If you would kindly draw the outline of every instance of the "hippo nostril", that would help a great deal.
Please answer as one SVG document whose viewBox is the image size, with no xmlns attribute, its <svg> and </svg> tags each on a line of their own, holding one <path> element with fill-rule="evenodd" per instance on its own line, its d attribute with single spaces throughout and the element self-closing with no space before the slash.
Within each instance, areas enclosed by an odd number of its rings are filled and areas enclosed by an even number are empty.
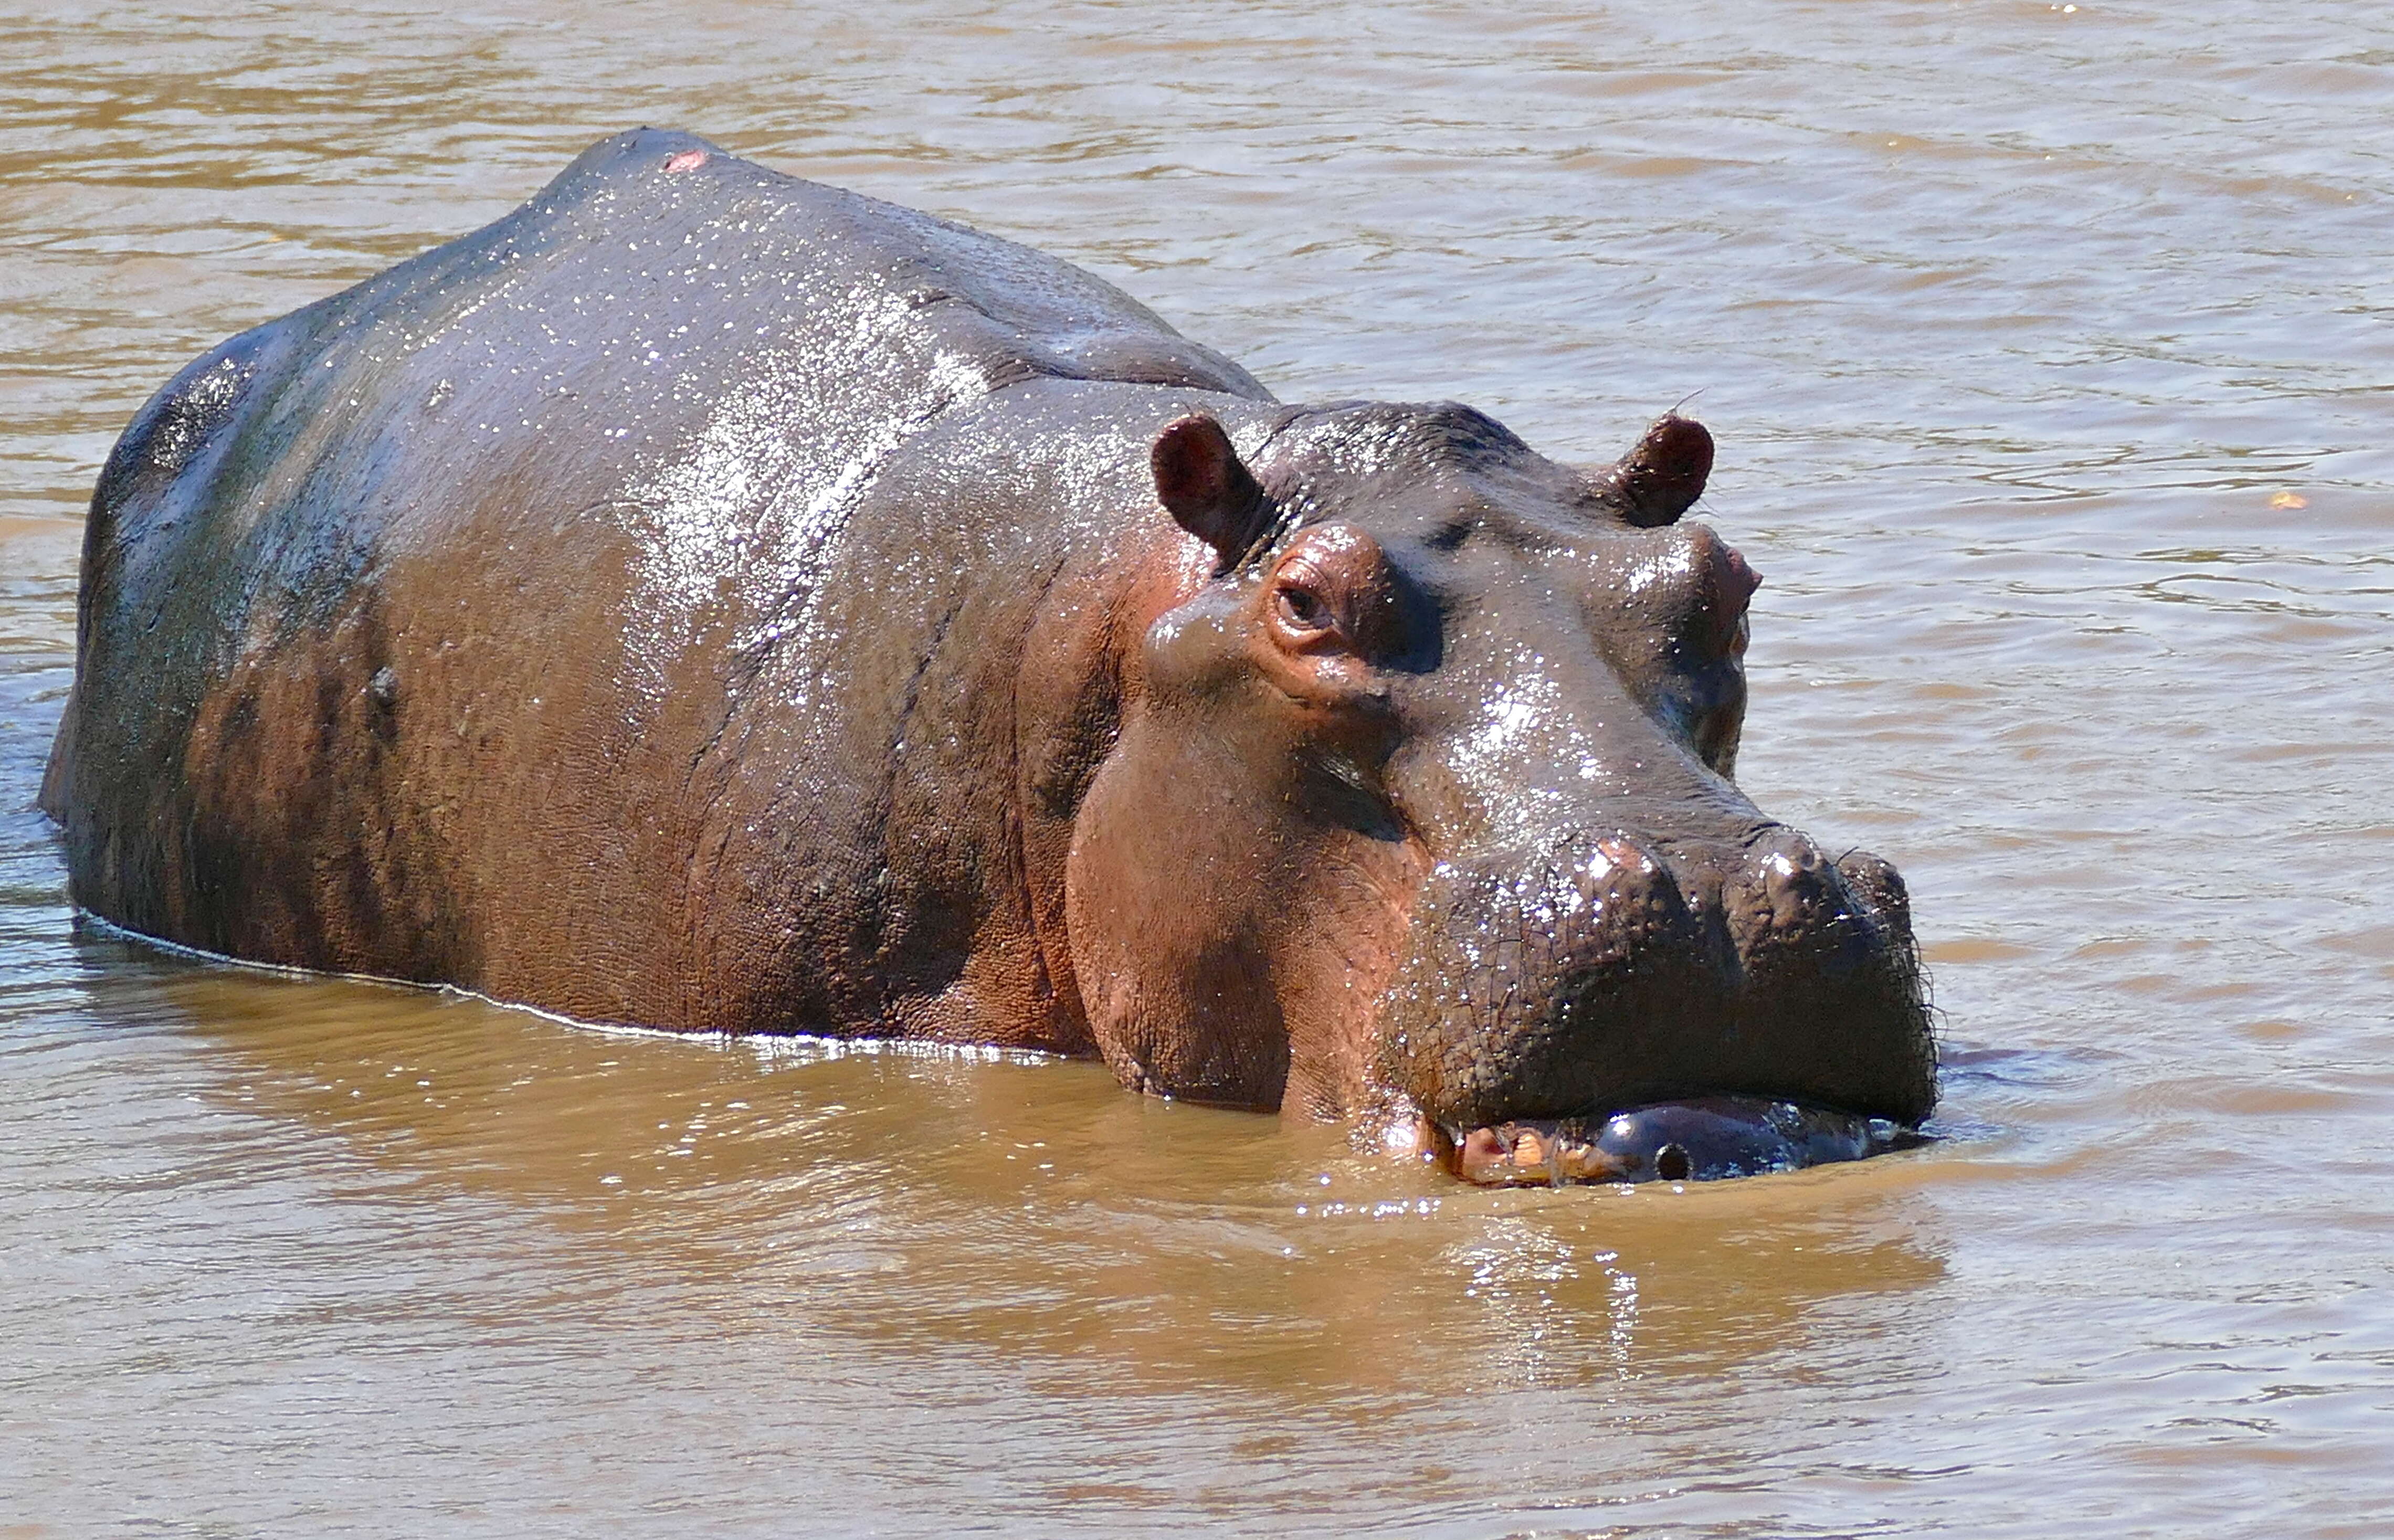
<svg viewBox="0 0 2394 1540">
<path fill-rule="evenodd" d="M 1692 1176 L 1693 1163 L 1689 1152 L 1683 1145 L 1674 1142 L 1662 1145 L 1654 1153 L 1654 1168 L 1658 1178 L 1670 1181 L 1685 1181 Z"/>
<path fill-rule="evenodd" d="M 1581 864 L 1574 880 L 1582 897 L 1600 903 L 1609 902 L 1622 906 L 1624 915 L 1646 912 L 1676 891 L 1674 881 L 1655 856 L 1631 840 L 1619 836 L 1607 836 L 1595 841 L 1594 852 Z"/>
<path fill-rule="evenodd" d="M 1857 849 L 1846 853 L 1835 865 L 1848 892 L 1880 917 L 1881 923 L 1901 934 L 1910 935 L 1910 903 L 1903 880 L 1893 865 L 1869 851 Z"/>
<path fill-rule="evenodd" d="M 1756 862 L 1743 880 L 1748 914 L 1744 925 L 1749 933 L 1803 931 L 1827 921 L 1842 907 L 1844 899 L 1836 875 L 1815 845 L 1799 836 L 1778 842 Z"/>
<path fill-rule="evenodd" d="M 1624 869 L 1644 875 L 1651 875 L 1658 869 L 1652 858 L 1628 840 L 1616 836 L 1606 836 L 1596 841 L 1596 849 L 1604 862 L 1614 867 Z"/>
<path fill-rule="evenodd" d="M 1799 902 L 1799 872 L 1795 863 L 1784 854 L 1775 853 L 1766 859 L 1762 864 L 1766 894 L 1774 909 L 1782 912 L 1791 909 Z"/>
</svg>

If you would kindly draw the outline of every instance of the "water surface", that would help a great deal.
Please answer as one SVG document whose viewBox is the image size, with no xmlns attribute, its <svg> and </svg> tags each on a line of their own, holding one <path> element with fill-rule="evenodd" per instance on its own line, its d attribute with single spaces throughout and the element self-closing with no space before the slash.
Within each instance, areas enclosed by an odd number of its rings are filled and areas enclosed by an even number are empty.
<svg viewBox="0 0 2394 1540">
<path fill-rule="evenodd" d="M 178 6 L 163 1 L 0 16 L 0 1534 L 907 1534 L 2365 1535 L 2394 1511 L 2394 288 L 2387 279 L 2394 28 L 2374 6 L 1754 3 L 1688 7 L 924 4 L 829 10 L 731 3 Z M 1942 1143 L 1858 1165 L 1709 1187 L 1480 1192 L 1351 1152 L 1335 1131 L 1131 1099 L 1095 1066 L 599 1034 L 461 998 L 221 969 L 72 929 L 56 847 L 30 803 L 69 676 L 76 522 L 107 445 L 145 395 L 202 348 L 505 212 L 592 138 L 638 122 L 690 127 L 769 165 L 926 207 L 1087 264 L 1289 398 L 1466 399 L 1558 456 L 1607 461 L 1684 396 L 1722 442 L 1707 513 L 1761 571 L 1743 783 L 1766 809 L 1903 866 L 1944 1018 Z"/>
</svg>

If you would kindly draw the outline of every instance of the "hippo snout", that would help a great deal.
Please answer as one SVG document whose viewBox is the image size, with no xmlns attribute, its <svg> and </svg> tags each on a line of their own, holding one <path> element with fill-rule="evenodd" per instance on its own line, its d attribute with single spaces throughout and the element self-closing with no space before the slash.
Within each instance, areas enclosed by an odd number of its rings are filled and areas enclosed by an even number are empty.
<svg viewBox="0 0 2394 1540">
<path fill-rule="evenodd" d="M 1414 954 L 1390 993 L 1386 1075 L 1473 1165 L 1472 1141 L 1534 1125 L 1597 1127 L 1632 1108 L 1718 1106 L 1724 1098 L 1805 1109 L 1803 1115 L 1915 1124 L 1933 1105 L 1934 1053 L 1901 881 L 1890 865 L 1861 851 L 1833 861 L 1804 835 L 1776 826 L 1711 846 L 1609 835 L 1544 860 L 1452 862 L 1434 873 L 1415 915 Z M 1880 1148 L 1864 1136 L 1794 1139 L 1759 1113 L 1722 1120 L 1717 1112 L 1677 1155 L 1669 1138 L 1579 1141 L 1609 1152 L 1589 1172 L 1665 1174 L 1683 1162 L 1692 1174 L 1772 1168 Z M 1730 1136 L 1732 1127 L 1751 1131 L 1752 1150 Z"/>
</svg>

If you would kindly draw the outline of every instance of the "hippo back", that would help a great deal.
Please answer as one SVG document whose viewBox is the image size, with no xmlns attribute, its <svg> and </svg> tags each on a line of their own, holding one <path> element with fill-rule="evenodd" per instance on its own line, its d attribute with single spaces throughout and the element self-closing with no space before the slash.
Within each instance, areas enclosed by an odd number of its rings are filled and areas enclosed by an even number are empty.
<svg viewBox="0 0 2394 1540">
<path fill-rule="evenodd" d="M 183 943 L 274 962 L 478 985 L 590 1016 L 707 1025 L 671 981 L 687 972 L 675 926 L 625 921 L 677 904 L 711 794 L 697 782 L 741 694 L 827 579 L 851 516 L 912 439 L 1014 385 L 1108 380 L 1269 401 L 1245 371 L 1182 337 L 1118 290 L 1057 259 L 892 204 L 771 173 L 682 135 L 639 129 L 597 144 L 532 201 L 494 224 L 225 344 L 183 370 L 131 423 L 100 477 L 86 533 L 78 678 L 42 798 L 64 826 L 76 902 L 117 922 Z"/>
<path fill-rule="evenodd" d="M 528 504 L 630 519 L 682 566 L 778 520 L 835 520 L 897 444 L 957 404 L 1036 376 L 1174 385 L 1269 400 L 1243 368 L 1180 336 L 1121 291 L 1054 257 L 890 204 L 774 173 L 678 133 L 639 129 L 596 144 L 531 202 L 496 222 L 230 342 L 191 363 L 135 417 L 110 458 L 94 498 L 89 541 L 105 573 L 117 559 L 184 561 L 180 542 L 202 539 L 256 586 L 335 594 L 326 559 L 353 573 L 373 546 L 416 533 L 440 539 L 423 511 L 487 502 L 454 490 L 522 484 Z M 247 604 L 229 608 L 210 594 L 216 615 L 238 631 Z"/>
</svg>

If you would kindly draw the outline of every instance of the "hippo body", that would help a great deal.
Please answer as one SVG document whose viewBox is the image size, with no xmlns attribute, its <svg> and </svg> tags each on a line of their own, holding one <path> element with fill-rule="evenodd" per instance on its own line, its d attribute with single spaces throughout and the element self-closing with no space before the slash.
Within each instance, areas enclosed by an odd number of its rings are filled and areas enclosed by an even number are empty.
<svg viewBox="0 0 2394 1540">
<path fill-rule="evenodd" d="M 1574 1120 L 1674 1097 L 1758 1096 L 1911 1123 L 1933 1099 L 1933 1062 L 1900 881 L 1874 857 L 1831 862 L 1734 789 L 1748 570 L 1707 527 L 1676 522 L 1709 464 L 1709 440 L 1677 418 L 1607 472 L 1557 466 L 1469 408 L 1357 403 L 1293 408 L 1110 286 L 1054 259 L 907 210 L 763 170 L 686 136 L 642 130 L 605 140 L 501 221 L 225 344 L 184 370 L 127 428 L 96 489 L 85 553 L 77 678 L 45 784 L 80 906 L 137 932 L 249 960 L 466 987 L 578 1018 L 681 1029 L 914 1037 L 1103 1055 L 1127 1086 L 1217 1103 L 1416 1119 L 1450 1146 L 1508 1120 Z"/>
</svg>

